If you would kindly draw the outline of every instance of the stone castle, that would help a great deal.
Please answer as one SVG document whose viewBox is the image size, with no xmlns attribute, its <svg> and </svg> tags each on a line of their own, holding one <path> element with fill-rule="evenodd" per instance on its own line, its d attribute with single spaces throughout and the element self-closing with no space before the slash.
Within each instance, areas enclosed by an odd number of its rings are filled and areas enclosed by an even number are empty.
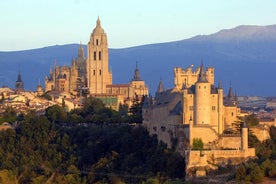
<svg viewBox="0 0 276 184">
<path fill-rule="evenodd" d="M 165 90 L 161 81 L 159 85 L 154 99 L 148 95 L 148 88 L 145 81 L 141 80 L 139 70 L 137 64 L 133 77 L 128 84 L 112 84 L 112 72 L 109 68 L 107 35 L 101 25 L 99 17 L 96 26 L 91 34 L 87 47 L 87 58 L 85 58 L 83 49 L 81 45 L 79 49 L 77 58 L 73 59 L 71 67 L 54 65 L 54 71 L 50 70 L 50 74 L 45 78 L 45 91 L 73 94 L 74 95 L 81 95 L 82 91 L 86 90 L 89 95 L 102 99 L 104 103 L 117 110 L 119 104 L 130 104 L 135 97 L 149 96 L 145 99 L 142 112 L 143 114 L 143 124 L 147 129 L 151 135 L 157 135 L 158 139 L 166 143 L 168 147 L 175 148 L 185 156 L 187 164 L 187 171 L 196 168 L 199 176 L 201 169 L 205 170 L 221 164 L 238 163 L 255 156 L 255 148 L 248 148 L 248 130 L 246 126 L 243 126 L 240 133 L 234 134 L 227 131 L 233 128 L 233 124 L 242 113 L 237 106 L 236 99 L 233 94 L 231 85 L 227 96 L 225 96 L 221 85 L 215 86 L 214 81 L 214 68 L 204 68 L 203 64 L 199 67 L 195 69 L 191 66 L 186 69 L 178 68 L 174 68 L 174 88 Z M 198 140 L 202 141 L 203 145 L 202 150 L 195 150 L 194 143 Z"/>
<path fill-rule="evenodd" d="M 245 126 L 241 128 L 241 133 L 233 134 L 226 131 L 232 129 L 237 117 L 242 115 L 240 110 L 237 106 L 236 99 L 233 94 L 231 85 L 227 96 L 224 96 L 223 90 L 221 84 L 216 87 L 214 84 L 214 68 L 206 68 L 202 65 L 194 70 L 192 65 L 186 69 L 178 68 L 174 69 L 174 89 L 165 90 L 161 80 L 154 99 L 149 97 L 144 101 L 143 114 L 143 124 L 148 130 L 151 135 L 157 135 L 158 139 L 164 141 L 170 148 L 174 147 L 185 156 L 187 165 L 187 171 L 194 169 L 198 171 L 205 170 L 221 164 L 238 163 L 255 156 L 255 148 L 248 148 L 248 130 Z M 203 144 L 203 149 L 197 150 L 193 146 L 199 139 Z"/>
<path fill-rule="evenodd" d="M 109 67 L 107 35 L 101 25 L 100 18 L 97 19 L 96 26 L 90 36 L 90 39 L 87 46 L 87 59 L 84 55 L 84 50 L 81 44 L 79 49 L 77 58 L 73 59 L 71 67 L 67 66 L 58 66 L 54 63 L 54 70 L 50 69 L 50 74 L 45 79 L 45 92 L 51 92 L 66 93 L 72 95 L 81 95 L 86 90 L 89 95 L 102 99 L 105 104 L 115 109 L 118 109 L 119 104 L 126 104 L 130 105 L 137 96 L 139 99 L 148 94 L 148 87 L 145 82 L 145 81 L 140 78 L 140 74 L 137 64 L 133 77 L 128 84 L 112 84 L 112 72 Z"/>
</svg>

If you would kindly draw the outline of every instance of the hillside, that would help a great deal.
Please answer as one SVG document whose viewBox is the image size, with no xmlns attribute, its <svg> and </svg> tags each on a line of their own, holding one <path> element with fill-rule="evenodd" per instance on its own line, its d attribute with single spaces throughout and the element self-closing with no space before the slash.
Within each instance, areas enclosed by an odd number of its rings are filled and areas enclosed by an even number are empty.
<svg viewBox="0 0 276 184">
<path fill-rule="evenodd" d="M 203 61 L 206 67 L 215 67 L 216 83 L 221 81 L 226 92 L 231 82 L 238 95 L 276 96 L 276 84 L 274 71 L 276 67 L 276 25 L 266 26 L 246 26 L 242 25 L 232 29 L 222 30 L 216 33 L 209 35 L 199 35 L 192 38 L 174 42 L 153 44 L 121 49 L 109 49 L 109 57 L 110 63 L 113 73 L 113 83 L 127 83 L 132 79 L 136 61 L 138 61 L 142 79 L 146 80 L 151 92 L 153 96 L 161 78 L 166 88 L 173 88 L 173 68 L 177 66 L 185 68 L 193 64 L 197 67 Z M 77 54 L 78 44 L 71 44 L 69 45 L 60 45 L 25 51 L 9 52 L 0 52 L 0 85 L 4 84 L 13 87 L 19 70 L 20 70 L 27 89 L 35 89 L 39 79 L 43 81 L 51 66 L 53 66 L 53 61 L 56 60 L 58 65 L 70 65 L 72 60 Z"/>
</svg>

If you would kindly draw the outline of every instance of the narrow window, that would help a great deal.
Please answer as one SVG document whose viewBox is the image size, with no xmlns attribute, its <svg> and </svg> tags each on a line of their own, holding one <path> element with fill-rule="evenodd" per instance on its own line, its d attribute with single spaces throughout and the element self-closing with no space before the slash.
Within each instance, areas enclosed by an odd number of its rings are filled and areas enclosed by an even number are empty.
<svg viewBox="0 0 276 184">
<path fill-rule="evenodd" d="M 101 70 L 99 70 L 99 75 L 101 75 Z"/>
<path fill-rule="evenodd" d="M 96 41 L 96 45 L 100 44 L 99 43 L 97 38 Z"/>
<path fill-rule="evenodd" d="M 94 60 L 96 60 L 96 51 L 94 51 Z"/>
<path fill-rule="evenodd" d="M 101 58 L 102 55 L 100 50 L 99 53 L 99 60 L 101 60 L 102 56 Z"/>
<path fill-rule="evenodd" d="M 93 70 L 93 75 L 95 75 L 95 70 Z"/>
</svg>

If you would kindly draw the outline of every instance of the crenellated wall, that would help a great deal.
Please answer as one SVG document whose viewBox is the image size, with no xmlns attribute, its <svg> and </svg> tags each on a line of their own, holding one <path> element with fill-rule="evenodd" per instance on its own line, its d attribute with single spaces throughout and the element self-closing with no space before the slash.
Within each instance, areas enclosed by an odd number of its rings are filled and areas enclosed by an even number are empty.
<svg viewBox="0 0 276 184">
<path fill-rule="evenodd" d="M 254 158 L 255 156 L 255 148 L 250 148 L 247 150 L 211 150 L 193 151 L 188 151 L 186 152 L 186 156 L 188 163 L 186 163 L 187 167 L 187 170 L 194 168 L 205 167 L 214 168 L 214 165 L 225 165 L 229 164 L 236 165 L 250 158 Z"/>
</svg>

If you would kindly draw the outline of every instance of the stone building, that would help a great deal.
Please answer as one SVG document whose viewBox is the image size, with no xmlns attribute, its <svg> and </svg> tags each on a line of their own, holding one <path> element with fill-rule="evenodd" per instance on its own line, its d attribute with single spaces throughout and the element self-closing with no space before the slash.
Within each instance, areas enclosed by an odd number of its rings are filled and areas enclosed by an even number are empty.
<svg viewBox="0 0 276 184">
<path fill-rule="evenodd" d="M 205 72 L 203 64 L 194 71 L 191 65 L 186 70 L 179 68 L 174 68 L 174 83 L 175 87 L 172 89 L 165 90 L 161 81 L 158 87 L 155 98 L 147 98 L 144 103 L 143 110 L 143 124 L 153 136 L 155 133 L 160 141 L 161 140 L 171 147 L 175 148 L 186 157 L 187 165 L 187 171 L 191 168 L 208 167 L 212 168 L 212 164 L 235 163 L 239 163 L 247 158 L 255 156 L 255 152 L 254 148 L 248 148 L 248 137 L 247 128 L 243 126 L 241 134 L 226 134 L 226 129 L 231 129 L 233 124 L 241 114 L 236 102 L 236 98 L 232 95 L 232 88 L 230 85 L 229 94 L 225 97 L 220 83 L 216 88 L 214 81 L 214 68 L 207 68 Z M 204 146 L 202 151 L 194 150 L 193 143 L 197 140 L 201 140 Z"/>
<path fill-rule="evenodd" d="M 86 59 L 84 55 L 84 51 L 82 46 L 80 43 L 80 47 L 78 50 L 78 57 L 72 60 L 72 62 L 71 67 L 67 66 L 57 66 L 55 61 L 54 66 L 54 70 L 50 69 L 50 73 L 45 79 L 45 92 L 52 91 L 66 92 L 75 95 L 80 91 L 81 87 L 86 85 Z"/>
<path fill-rule="evenodd" d="M 87 46 L 87 58 L 85 58 L 83 49 L 81 45 L 78 51 L 78 57 L 72 61 L 71 67 L 67 66 L 58 66 L 54 63 L 54 70 L 50 69 L 50 73 L 45 80 L 45 92 L 52 91 L 74 95 L 80 95 L 81 89 L 86 89 L 90 95 L 101 99 L 106 105 L 115 109 L 118 109 L 120 104 L 126 104 L 131 105 L 134 98 L 138 97 L 139 99 L 148 94 L 148 87 L 145 82 L 145 81 L 140 78 L 140 74 L 137 64 L 135 69 L 133 78 L 128 84 L 112 84 L 112 72 L 109 66 L 109 60 L 107 35 L 101 25 L 99 17 L 95 27 L 90 35 L 90 39 Z"/>
<path fill-rule="evenodd" d="M 87 46 L 87 75 L 88 85 L 89 91 L 91 95 L 98 94 L 106 94 L 106 86 L 112 84 L 112 71 L 109 70 L 108 49 L 107 37 L 106 34 L 101 26 L 101 22 L 100 22 L 99 18 L 98 18 L 96 27 L 91 34 L 90 39 Z"/>
</svg>

